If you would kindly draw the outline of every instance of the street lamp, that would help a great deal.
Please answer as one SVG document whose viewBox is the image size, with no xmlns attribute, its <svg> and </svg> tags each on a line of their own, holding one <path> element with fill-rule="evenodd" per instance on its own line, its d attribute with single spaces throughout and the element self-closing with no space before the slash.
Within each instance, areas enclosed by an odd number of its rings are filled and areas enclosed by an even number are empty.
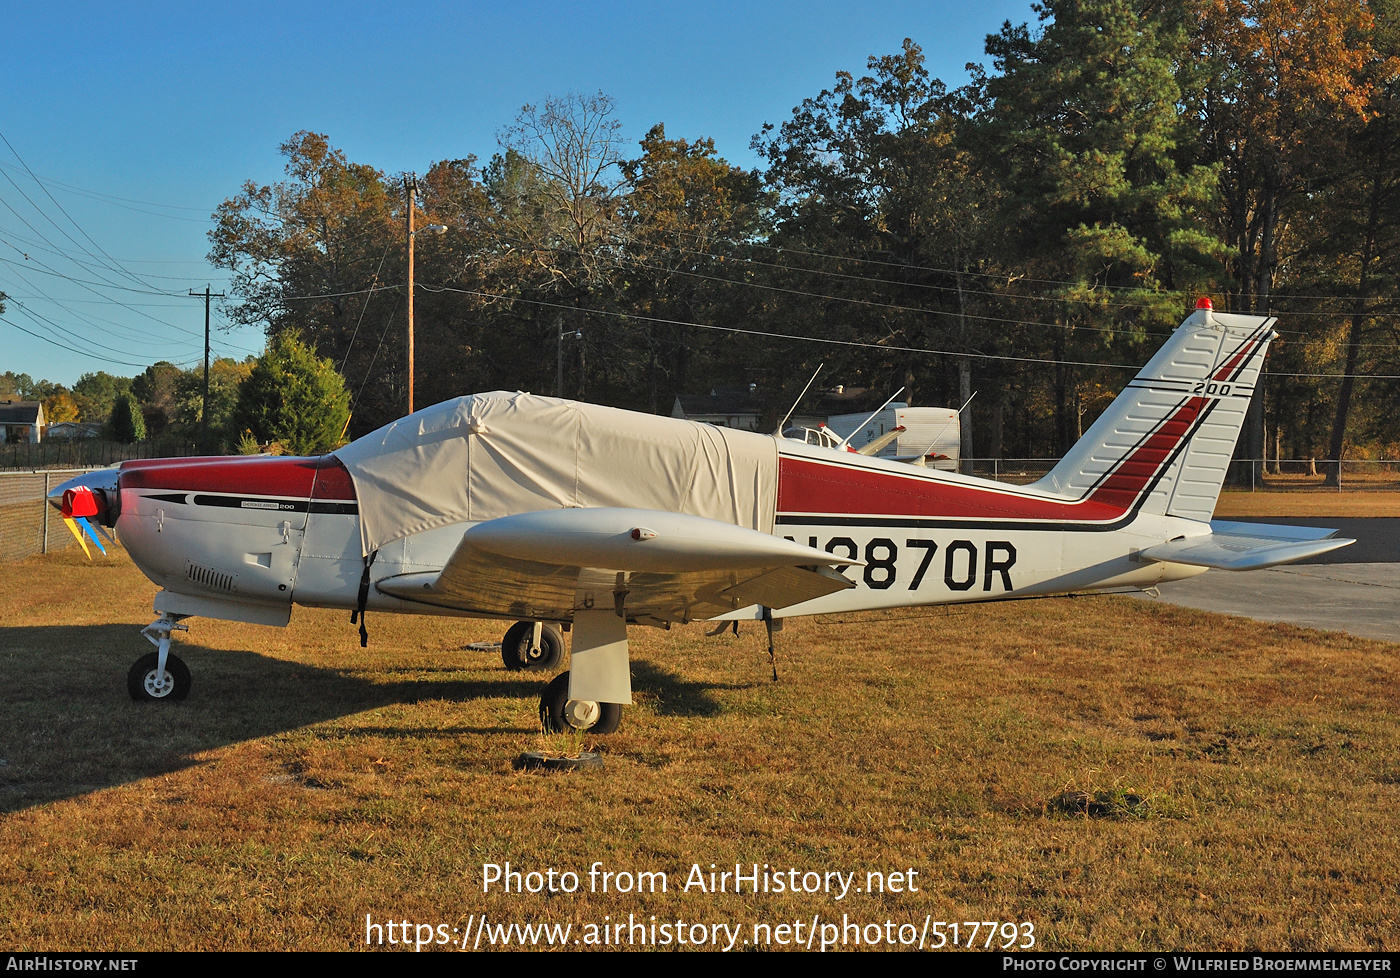
<svg viewBox="0 0 1400 978">
<path fill-rule="evenodd" d="M 404 183 L 407 201 L 406 228 L 407 274 L 407 340 L 408 414 L 414 413 L 414 378 L 415 372 L 414 349 L 414 242 L 416 234 L 414 227 L 414 214 L 416 207 L 417 180 L 413 173 L 404 176 Z M 422 230 L 438 234 L 446 232 L 447 226 L 439 224 L 429 224 Z"/>
<path fill-rule="evenodd" d="M 557 350 L 557 394 L 561 399 L 563 396 L 563 369 L 562 344 L 565 334 L 561 317 L 557 325 L 558 329 Z M 581 330 L 574 329 L 570 335 L 577 340 L 582 340 L 583 336 Z"/>
</svg>

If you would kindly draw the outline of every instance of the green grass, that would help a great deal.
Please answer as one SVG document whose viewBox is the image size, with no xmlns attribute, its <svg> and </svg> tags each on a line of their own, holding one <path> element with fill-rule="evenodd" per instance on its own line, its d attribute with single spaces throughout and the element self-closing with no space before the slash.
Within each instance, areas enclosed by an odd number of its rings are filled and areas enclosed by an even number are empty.
<svg viewBox="0 0 1400 978">
<path fill-rule="evenodd" d="M 15 582 L 0 598 L 0 944 L 15 949 L 357 948 L 363 944 L 365 916 L 456 926 L 484 912 L 494 921 L 591 923 L 634 916 L 744 925 L 847 916 L 863 922 L 1033 921 L 1039 948 L 1394 949 L 1400 944 L 1400 736 L 1396 646 L 1114 597 L 1069 598 L 790 622 L 781 635 L 774 684 L 760 627 L 710 640 L 700 627 L 633 631 L 635 701 L 617 734 L 584 743 L 607 753 L 603 770 L 559 775 L 515 771 L 513 759 L 542 745 L 535 715 L 540 679 L 502 671 L 496 653 L 464 651 L 467 642 L 500 639 L 501 624 L 370 614 L 370 648 L 361 650 L 347 614 L 298 609 L 285 631 L 195 619 L 179 647 L 195 678 L 186 703 L 137 706 L 125 694 L 125 670 L 143 651 L 153 589 L 121 556 L 88 564 L 78 553 L 7 565 Z M 678 893 L 692 865 L 740 863 L 826 872 L 918 871 L 919 892 L 831 896 Z M 586 872 L 595 860 L 611 871 L 666 871 L 667 894 L 482 894 L 482 864 L 509 862 L 514 869 Z"/>
</svg>

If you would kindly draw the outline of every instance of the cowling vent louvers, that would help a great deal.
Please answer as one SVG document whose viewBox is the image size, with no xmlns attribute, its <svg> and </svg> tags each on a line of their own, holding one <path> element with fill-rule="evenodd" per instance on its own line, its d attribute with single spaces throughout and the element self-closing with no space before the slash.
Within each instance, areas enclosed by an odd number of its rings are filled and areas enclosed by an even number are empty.
<svg viewBox="0 0 1400 978">
<path fill-rule="evenodd" d="M 229 574 L 216 571 L 190 562 L 187 566 L 187 579 L 201 586 L 209 589 L 230 592 L 234 590 L 235 577 Z"/>
</svg>

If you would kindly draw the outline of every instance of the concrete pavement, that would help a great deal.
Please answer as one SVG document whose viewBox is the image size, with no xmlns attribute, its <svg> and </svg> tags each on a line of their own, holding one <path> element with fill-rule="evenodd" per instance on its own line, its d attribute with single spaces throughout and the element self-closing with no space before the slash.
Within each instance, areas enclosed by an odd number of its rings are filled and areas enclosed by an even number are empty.
<svg viewBox="0 0 1400 978">
<path fill-rule="evenodd" d="M 1301 563 L 1257 571 L 1237 572 L 1213 570 L 1192 579 L 1160 585 L 1160 600 L 1208 611 L 1237 615 L 1270 622 L 1286 622 L 1315 629 L 1340 631 L 1367 638 L 1400 643 L 1400 518 L 1318 518 L 1306 519 L 1258 519 L 1249 522 L 1336 527 L 1342 536 L 1355 538 L 1358 543 Z"/>
</svg>

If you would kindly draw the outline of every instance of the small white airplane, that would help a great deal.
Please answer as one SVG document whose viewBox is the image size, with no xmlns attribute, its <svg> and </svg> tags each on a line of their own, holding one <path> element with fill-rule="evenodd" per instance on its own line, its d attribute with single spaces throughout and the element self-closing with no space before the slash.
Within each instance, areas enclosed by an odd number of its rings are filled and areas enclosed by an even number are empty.
<svg viewBox="0 0 1400 978">
<path fill-rule="evenodd" d="M 1030 486 L 1010 485 L 793 440 L 522 393 L 493 392 L 450 400 L 415 413 L 320 458 L 224 457 L 134 461 L 64 483 L 50 497 L 82 541 L 89 519 L 113 528 L 139 568 L 161 589 L 153 602 L 159 618 L 142 632 L 157 647 L 131 667 L 127 686 L 136 700 L 181 700 L 190 688 L 189 670 L 170 650 L 171 636 L 194 616 L 286 626 L 293 605 L 350 609 L 364 645 L 366 612 L 392 611 L 512 620 L 501 649 L 507 668 L 550 671 L 563 662 L 561 630 L 572 632 L 571 668 L 547 683 L 540 701 L 541 720 L 550 728 L 613 732 L 631 695 L 627 628 L 706 620 L 763 620 L 771 634 L 783 617 L 1155 585 L 1217 568 L 1242 571 L 1297 560 L 1347 545 L 1333 530 L 1225 522 L 1211 518 L 1272 332 L 1272 318 L 1214 313 L 1205 299 L 1050 474 Z"/>
</svg>

